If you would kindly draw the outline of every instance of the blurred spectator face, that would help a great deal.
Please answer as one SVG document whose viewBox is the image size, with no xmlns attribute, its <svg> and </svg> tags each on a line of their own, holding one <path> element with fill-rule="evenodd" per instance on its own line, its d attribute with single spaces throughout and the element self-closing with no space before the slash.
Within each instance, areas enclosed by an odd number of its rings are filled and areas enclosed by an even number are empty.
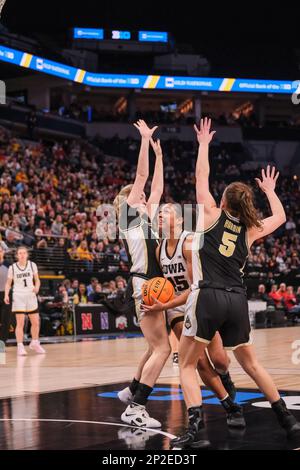
<svg viewBox="0 0 300 470">
<path fill-rule="evenodd" d="M 97 246 L 97 250 L 100 252 L 103 252 L 104 250 L 104 244 L 101 240 L 101 242 L 98 242 Z"/>
<path fill-rule="evenodd" d="M 287 289 L 287 294 L 292 295 L 294 294 L 293 287 L 292 286 L 288 286 Z"/>
<path fill-rule="evenodd" d="M 260 284 L 258 288 L 258 292 L 262 294 L 264 294 L 266 291 L 265 285 L 261 284 Z"/>
<path fill-rule="evenodd" d="M 83 240 L 80 245 L 82 249 L 87 250 L 88 248 L 88 246 L 86 240 Z"/>
<path fill-rule="evenodd" d="M 286 290 L 286 284 L 285 283 L 281 283 L 279 288 L 280 292 L 285 292 Z"/>
<path fill-rule="evenodd" d="M 115 280 L 114 282 L 113 280 L 109 282 L 109 287 L 112 291 L 116 290 L 116 285 Z"/>
<path fill-rule="evenodd" d="M 85 284 L 81 283 L 80 283 L 79 287 L 79 291 L 81 295 L 84 295 L 86 292 L 86 288 Z"/>
<path fill-rule="evenodd" d="M 125 281 L 123 280 L 118 280 L 117 283 L 117 289 L 124 289 L 125 287 Z"/>
<path fill-rule="evenodd" d="M 98 282 L 98 279 L 96 278 L 91 278 L 91 284 L 94 288 L 97 284 Z"/>
<path fill-rule="evenodd" d="M 272 284 L 271 291 L 272 292 L 276 292 L 278 288 L 278 287 L 275 283 L 273 286 Z"/>
<path fill-rule="evenodd" d="M 65 243 L 65 239 L 63 238 L 59 238 L 59 239 L 58 243 L 59 247 L 64 247 Z"/>
<path fill-rule="evenodd" d="M 102 291 L 102 285 L 99 283 L 97 283 L 95 287 L 95 292 L 97 293 L 101 293 Z"/>
<path fill-rule="evenodd" d="M 79 286 L 79 281 L 76 279 L 75 278 L 72 282 L 72 286 L 74 290 L 75 289 L 77 290 Z"/>
</svg>

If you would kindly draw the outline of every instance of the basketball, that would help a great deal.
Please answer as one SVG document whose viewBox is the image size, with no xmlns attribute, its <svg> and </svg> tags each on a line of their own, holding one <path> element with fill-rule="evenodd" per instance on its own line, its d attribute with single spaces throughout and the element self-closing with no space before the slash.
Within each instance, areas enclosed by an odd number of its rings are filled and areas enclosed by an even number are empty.
<svg viewBox="0 0 300 470">
<path fill-rule="evenodd" d="M 173 298 L 175 293 L 174 286 L 169 280 L 162 277 L 156 277 L 147 281 L 143 284 L 142 291 L 142 296 L 144 304 L 149 305 L 153 305 L 153 297 L 163 303 L 167 302 Z"/>
</svg>

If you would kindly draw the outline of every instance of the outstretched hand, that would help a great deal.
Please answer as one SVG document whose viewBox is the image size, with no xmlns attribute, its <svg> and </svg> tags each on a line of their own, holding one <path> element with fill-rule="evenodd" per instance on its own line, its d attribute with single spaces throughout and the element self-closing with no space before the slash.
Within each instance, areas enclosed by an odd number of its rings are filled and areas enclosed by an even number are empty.
<svg viewBox="0 0 300 470">
<path fill-rule="evenodd" d="M 261 175 L 262 179 L 256 178 L 255 179 L 259 187 L 263 192 L 274 191 L 275 189 L 277 180 L 279 176 L 279 172 L 278 170 L 276 174 L 276 168 L 272 166 L 272 170 L 270 169 L 270 165 L 268 165 L 266 171 L 263 168 L 261 171 Z"/>
<path fill-rule="evenodd" d="M 211 141 L 216 131 L 212 131 L 210 130 L 211 126 L 211 119 L 205 118 L 200 120 L 200 126 L 198 129 L 195 123 L 194 128 L 197 135 L 197 139 L 199 144 L 204 143 L 209 144 Z"/>
<path fill-rule="evenodd" d="M 145 121 L 140 119 L 135 123 L 134 124 L 134 125 L 138 130 L 139 131 L 142 138 L 146 138 L 150 139 L 152 136 L 154 132 L 158 127 L 159 126 L 154 126 L 151 130 L 148 126 L 145 122 Z"/>
<path fill-rule="evenodd" d="M 150 142 L 156 156 L 162 156 L 162 149 L 160 143 L 160 139 L 157 139 L 155 142 L 151 137 Z"/>
</svg>

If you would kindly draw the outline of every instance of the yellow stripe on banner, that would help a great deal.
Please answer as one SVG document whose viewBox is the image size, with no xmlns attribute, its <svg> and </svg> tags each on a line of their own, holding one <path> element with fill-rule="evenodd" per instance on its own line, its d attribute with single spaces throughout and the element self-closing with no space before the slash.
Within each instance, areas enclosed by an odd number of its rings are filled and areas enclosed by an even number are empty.
<svg viewBox="0 0 300 470">
<path fill-rule="evenodd" d="M 155 88 L 159 80 L 160 76 L 151 76 L 150 83 L 149 81 L 148 88 L 152 89 Z"/>
<path fill-rule="evenodd" d="M 64 275 L 39 275 L 39 278 L 42 279 L 58 280 L 62 280 L 66 278 L 65 277 Z"/>
<path fill-rule="evenodd" d="M 77 82 L 82 83 L 86 72 L 83 70 L 79 69 L 76 76 L 76 80 Z"/>
<path fill-rule="evenodd" d="M 22 58 L 21 65 L 24 67 L 28 68 L 30 65 L 33 55 L 28 53 L 24 53 L 23 57 Z"/>
<path fill-rule="evenodd" d="M 231 91 L 232 88 L 235 81 L 235 79 L 233 78 L 227 78 L 223 88 L 222 91 Z"/>
</svg>

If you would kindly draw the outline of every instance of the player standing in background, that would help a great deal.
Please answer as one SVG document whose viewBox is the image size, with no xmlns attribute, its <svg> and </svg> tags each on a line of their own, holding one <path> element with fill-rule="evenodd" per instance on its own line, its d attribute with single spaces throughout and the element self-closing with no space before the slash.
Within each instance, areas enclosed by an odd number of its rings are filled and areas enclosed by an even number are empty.
<svg viewBox="0 0 300 470">
<path fill-rule="evenodd" d="M 23 342 L 24 336 L 24 329 L 25 315 L 28 315 L 31 323 L 31 335 L 32 339 L 29 348 L 39 354 L 45 354 L 45 350 L 41 346 L 39 340 L 39 336 L 40 320 L 39 316 L 37 295 L 40 288 L 40 281 L 36 264 L 28 259 L 28 249 L 23 246 L 19 246 L 16 252 L 17 262 L 13 264 L 9 267 L 7 281 L 5 287 L 5 293 L 4 300 L 6 304 L 10 304 L 9 293 L 12 286 L 12 313 L 16 315 L 16 327 L 17 353 L 20 357 L 27 355 Z"/>
</svg>

